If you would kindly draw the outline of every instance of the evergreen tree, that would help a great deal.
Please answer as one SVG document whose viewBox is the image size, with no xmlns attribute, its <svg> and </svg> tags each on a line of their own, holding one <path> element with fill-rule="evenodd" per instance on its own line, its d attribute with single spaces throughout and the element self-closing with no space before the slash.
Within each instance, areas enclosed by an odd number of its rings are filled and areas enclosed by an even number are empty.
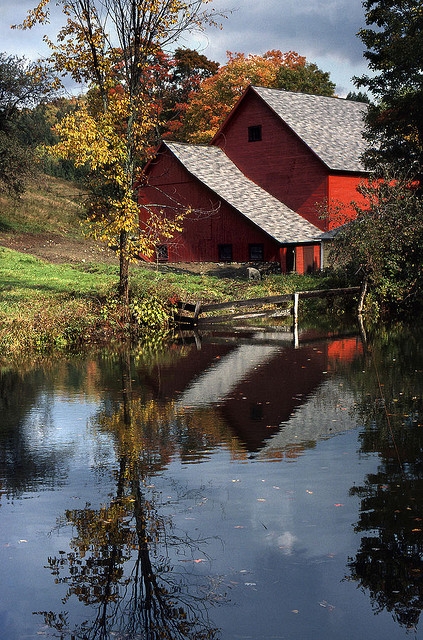
<svg viewBox="0 0 423 640">
<path fill-rule="evenodd" d="M 419 0 L 366 0 L 363 4 L 366 14 L 366 28 L 360 29 L 359 36 L 367 49 L 364 55 L 373 74 L 354 79 L 357 87 L 367 87 L 376 101 L 369 108 L 366 124 L 366 134 L 370 147 L 365 159 L 370 169 L 375 170 L 383 165 L 393 166 L 403 174 L 407 173 L 411 180 L 421 180 L 423 172 L 423 63 L 423 3 Z"/>
<path fill-rule="evenodd" d="M 374 101 L 370 104 L 365 120 L 365 136 L 369 144 L 363 160 L 370 171 L 369 187 L 362 187 L 367 193 L 368 206 L 357 210 L 357 219 L 340 232 L 334 247 L 335 262 L 361 274 L 371 287 L 371 298 L 376 306 L 394 313 L 422 311 L 423 305 L 423 255 L 421 249 L 423 241 L 423 5 L 422 0 L 364 0 L 366 26 L 358 34 L 367 48 L 364 55 L 369 64 L 370 74 L 354 79 L 357 88 L 366 87 Z"/>
</svg>

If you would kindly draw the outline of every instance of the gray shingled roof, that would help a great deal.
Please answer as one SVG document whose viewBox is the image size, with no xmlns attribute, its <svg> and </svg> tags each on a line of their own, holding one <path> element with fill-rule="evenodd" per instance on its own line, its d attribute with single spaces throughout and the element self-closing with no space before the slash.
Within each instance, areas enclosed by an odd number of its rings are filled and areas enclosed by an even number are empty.
<svg viewBox="0 0 423 640">
<path fill-rule="evenodd" d="M 362 135 L 364 127 L 363 118 L 367 108 L 365 103 L 330 97 L 312 95 L 259 87 L 251 87 L 267 104 L 305 143 L 330 169 L 342 171 L 365 172 L 361 157 L 366 148 Z"/>
<path fill-rule="evenodd" d="M 163 143 L 176 158 L 180 161 L 190 174 L 194 176 L 215 193 L 218 199 L 226 202 L 280 243 L 300 243 L 313 241 L 321 234 L 320 230 L 246 177 L 218 147 L 186 144 L 171 142 Z"/>
</svg>

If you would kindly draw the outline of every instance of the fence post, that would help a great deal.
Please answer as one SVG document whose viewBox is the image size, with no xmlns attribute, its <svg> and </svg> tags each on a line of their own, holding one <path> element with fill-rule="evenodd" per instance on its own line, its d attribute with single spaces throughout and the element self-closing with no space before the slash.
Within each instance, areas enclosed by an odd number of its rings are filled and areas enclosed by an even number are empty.
<svg viewBox="0 0 423 640">
<path fill-rule="evenodd" d="M 194 316 L 193 321 L 195 325 L 197 324 L 199 313 L 200 315 L 201 309 L 201 303 L 202 302 L 198 301 L 195 306 Z"/>
<path fill-rule="evenodd" d="M 294 307 L 293 311 L 294 319 L 294 324 L 297 325 L 298 321 L 299 301 L 299 294 L 300 293 L 296 292 L 294 294 Z"/>
</svg>

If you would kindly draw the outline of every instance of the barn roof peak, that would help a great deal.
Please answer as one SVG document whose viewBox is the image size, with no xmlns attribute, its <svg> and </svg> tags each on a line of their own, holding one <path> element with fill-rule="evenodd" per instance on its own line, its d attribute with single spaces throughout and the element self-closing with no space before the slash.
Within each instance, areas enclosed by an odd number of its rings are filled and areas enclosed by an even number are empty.
<svg viewBox="0 0 423 640">
<path fill-rule="evenodd" d="M 368 105 L 364 103 L 339 98 L 300 93 L 277 89 L 261 87 L 250 85 L 233 109 L 215 138 L 223 131 L 241 102 L 252 92 L 261 98 L 264 102 L 311 150 L 330 170 L 366 173 L 362 160 L 362 156 L 366 148 L 366 144 L 363 137 L 364 125 L 364 118 Z"/>
</svg>

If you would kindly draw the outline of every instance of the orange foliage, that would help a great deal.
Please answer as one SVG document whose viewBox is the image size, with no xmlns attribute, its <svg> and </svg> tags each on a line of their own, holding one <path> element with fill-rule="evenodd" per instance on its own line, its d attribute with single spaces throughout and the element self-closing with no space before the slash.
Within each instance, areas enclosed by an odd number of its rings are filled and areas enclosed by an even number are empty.
<svg viewBox="0 0 423 640">
<path fill-rule="evenodd" d="M 217 73 L 205 79 L 201 84 L 200 90 L 190 93 L 188 104 L 182 105 L 184 113 L 178 125 L 173 124 L 173 134 L 180 139 L 196 143 L 208 142 L 217 131 L 225 118 L 249 84 L 277 88 L 277 71 L 282 67 L 293 69 L 304 66 L 306 62 L 306 58 L 293 51 L 284 53 L 279 50 L 271 50 L 261 55 L 227 52 L 228 61 L 226 65 L 220 67 Z"/>
</svg>

